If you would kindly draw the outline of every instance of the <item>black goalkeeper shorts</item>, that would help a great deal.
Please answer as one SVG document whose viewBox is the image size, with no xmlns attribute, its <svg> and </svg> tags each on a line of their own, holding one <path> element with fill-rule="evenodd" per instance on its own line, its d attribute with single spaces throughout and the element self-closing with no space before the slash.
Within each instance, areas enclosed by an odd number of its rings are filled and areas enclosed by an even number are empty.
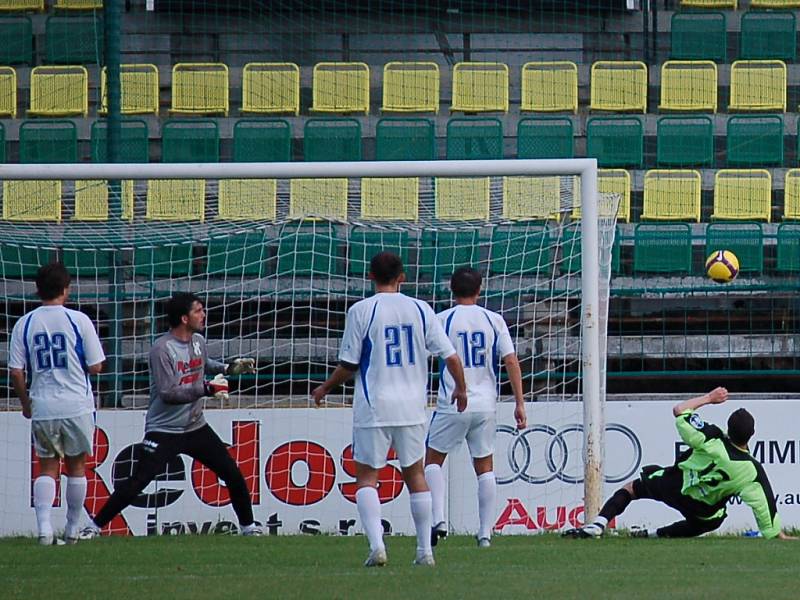
<svg viewBox="0 0 800 600">
<path fill-rule="evenodd" d="M 643 498 L 657 500 L 679 511 L 685 518 L 705 520 L 719 515 L 720 507 L 706 504 L 683 494 L 681 491 L 683 486 L 683 472 L 675 466 L 665 467 L 650 465 L 642 468 L 640 479 L 633 481 L 633 488 L 636 498 Z"/>
</svg>

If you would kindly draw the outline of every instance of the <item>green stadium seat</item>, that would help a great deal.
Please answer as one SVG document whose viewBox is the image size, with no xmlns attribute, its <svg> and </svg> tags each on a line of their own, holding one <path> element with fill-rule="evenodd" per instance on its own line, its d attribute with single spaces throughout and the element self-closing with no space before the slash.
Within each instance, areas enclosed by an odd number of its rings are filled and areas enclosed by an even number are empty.
<svg viewBox="0 0 800 600">
<path fill-rule="evenodd" d="M 478 257 L 479 233 L 477 229 L 459 231 L 425 230 L 422 235 L 418 264 L 419 276 L 432 279 L 434 283 L 439 283 L 448 278 L 456 268 L 466 265 L 475 265 Z"/>
<path fill-rule="evenodd" d="M 66 268 L 73 276 L 90 278 L 99 277 L 108 277 L 111 271 L 112 263 L 112 252 L 99 250 L 95 248 L 70 248 L 62 250 L 61 260 Z"/>
<path fill-rule="evenodd" d="M 764 264 L 763 239 L 762 225 L 758 223 L 738 223 L 734 224 L 712 223 L 706 227 L 706 238 L 705 257 L 709 256 L 713 252 L 721 250 L 728 250 L 734 253 L 738 259 L 741 273 L 747 273 L 762 274 Z"/>
<path fill-rule="evenodd" d="M 782 117 L 775 115 L 737 115 L 729 118 L 727 124 L 727 165 L 732 166 L 753 166 L 770 165 L 781 166 L 784 158 L 784 142 L 783 137 L 784 125 Z"/>
<path fill-rule="evenodd" d="M 562 252 L 561 258 L 558 264 L 560 273 L 565 274 L 579 274 L 582 268 L 581 234 L 580 225 L 576 224 L 565 227 L 562 232 L 561 250 Z M 620 238 L 621 234 L 619 228 L 616 227 L 614 241 L 611 251 L 611 273 L 619 273 L 621 269 L 621 249 Z"/>
<path fill-rule="evenodd" d="M 348 267 L 351 275 L 362 277 L 368 275 L 370 262 L 373 256 L 383 251 L 390 251 L 400 256 L 404 264 L 408 264 L 409 250 L 409 236 L 407 231 L 385 230 L 373 230 L 357 227 L 351 231 L 349 241 L 349 250 Z"/>
<path fill-rule="evenodd" d="M 279 239 L 277 255 L 277 263 L 275 271 L 278 276 L 285 275 L 310 276 L 328 276 L 341 273 L 341 261 L 338 255 L 339 251 L 339 242 L 334 226 L 327 222 L 313 222 L 309 223 L 287 223 L 279 234 Z"/>
<path fill-rule="evenodd" d="M 329 118 L 312 118 L 307 120 L 304 129 L 304 157 L 306 161 L 360 161 L 362 157 L 361 125 L 356 119 L 331 117 Z"/>
<path fill-rule="evenodd" d="M 104 33 L 104 26 L 102 20 L 89 16 L 52 16 L 47 19 L 45 27 L 45 62 L 49 64 L 79 65 L 88 63 L 95 64 L 103 64 Z"/>
<path fill-rule="evenodd" d="M 288 122 L 282 119 L 241 119 L 235 125 L 233 131 L 233 162 L 287 162 L 291 160 L 291 128 Z"/>
<path fill-rule="evenodd" d="M 144 163 L 149 162 L 149 133 L 147 123 L 143 120 L 122 120 L 121 125 L 121 138 L 119 144 L 119 163 Z M 107 122 L 98 120 L 92 124 L 91 133 L 91 162 L 102 163 L 108 162 L 107 143 Z"/>
<path fill-rule="evenodd" d="M 495 228 L 492 235 L 492 242 L 490 247 L 489 268 L 489 274 L 506 276 L 525 275 L 535 276 L 550 274 L 553 260 L 553 247 L 549 229 L 544 225 L 537 225 L 525 226 L 520 225 L 507 228 Z"/>
<path fill-rule="evenodd" d="M 689 274 L 692 269 L 692 238 L 689 224 L 677 223 L 647 224 L 639 223 L 634 230 L 634 260 L 633 269 L 635 273 Z"/>
<path fill-rule="evenodd" d="M 776 270 L 780 272 L 800 272 L 800 224 L 794 223 L 783 223 L 778 227 L 777 234 L 777 261 Z"/>
<path fill-rule="evenodd" d="M 726 19 L 724 13 L 714 12 L 675 12 L 671 20 L 671 45 L 670 58 L 676 60 L 712 60 L 718 63 L 727 63 L 727 42 Z"/>
<path fill-rule="evenodd" d="M 177 245 L 135 248 L 133 258 L 133 268 L 135 276 L 141 276 L 147 281 L 159 278 L 171 278 L 188 277 L 192 268 L 193 248 L 191 244 L 175 244 Z"/>
<path fill-rule="evenodd" d="M 435 142 L 435 129 L 432 121 L 424 118 L 384 118 L 379 120 L 376 126 L 376 160 L 382 161 L 401 160 L 432 160 L 436 159 Z"/>
<path fill-rule="evenodd" d="M 476 118 L 460 117 L 450 119 L 447 124 L 447 144 L 446 156 L 448 160 L 495 159 L 503 159 L 503 129 L 501 121 L 495 118 L 474 117 Z"/>
<path fill-rule="evenodd" d="M 587 156 L 597 158 L 599 167 L 643 167 L 643 145 L 644 133 L 642 121 L 636 117 L 595 117 L 589 119 L 586 126 L 587 134 Z"/>
<path fill-rule="evenodd" d="M 571 119 L 567 117 L 528 117 L 519 120 L 517 130 L 517 159 L 562 158 L 573 158 L 574 152 L 573 124 Z"/>
<path fill-rule="evenodd" d="M 39 267 L 50 262 L 50 251 L 43 248 L 32 248 L 23 246 L 0 244 L 0 276 L 6 279 L 34 279 Z"/>
<path fill-rule="evenodd" d="M 33 32 L 31 18 L 22 15 L 0 17 L 0 64 L 4 65 L 27 64 L 31 65 L 34 63 L 33 56 Z"/>
<path fill-rule="evenodd" d="M 183 120 L 167 120 L 162 127 L 162 162 L 184 163 L 199 162 L 219 162 L 219 151 L 220 141 L 217 123 L 209 119 Z"/>
<path fill-rule="evenodd" d="M 263 231 L 252 231 L 247 233 L 220 238 L 210 238 L 207 248 L 207 274 L 210 276 L 230 278 L 263 277 L 267 274 L 268 250 Z"/>
<path fill-rule="evenodd" d="M 73 163 L 78 161 L 78 147 L 76 126 L 72 121 L 62 120 L 29 120 L 21 123 L 19 137 L 19 157 L 21 163 Z"/>
<path fill-rule="evenodd" d="M 657 125 L 657 165 L 669 167 L 704 166 L 713 166 L 714 154 L 713 122 L 709 116 L 666 116 L 659 118 Z"/>
<path fill-rule="evenodd" d="M 6 137 L 5 126 L 0 122 L 0 163 L 6 163 Z"/>
<path fill-rule="evenodd" d="M 780 59 L 786 61 L 796 61 L 796 19 L 794 13 L 790 11 L 751 11 L 743 14 L 741 20 L 740 49 L 739 58 L 756 60 L 763 59 Z"/>
</svg>

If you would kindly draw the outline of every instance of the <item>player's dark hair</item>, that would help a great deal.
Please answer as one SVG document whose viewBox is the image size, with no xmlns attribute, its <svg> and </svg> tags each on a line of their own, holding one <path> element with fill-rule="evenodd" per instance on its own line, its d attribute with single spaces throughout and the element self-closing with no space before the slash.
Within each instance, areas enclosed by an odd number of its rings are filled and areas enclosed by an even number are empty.
<svg viewBox="0 0 800 600">
<path fill-rule="evenodd" d="M 383 251 L 373 256 L 370 262 L 370 272 L 374 280 L 379 284 L 385 285 L 398 278 L 404 271 L 402 260 L 398 255 L 387 251 Z"/>
<path fill-rule="evenodd" d="M 59 262 L 55 262 L 43 266 L 38 269 L 35 282 L 36 282 L 37 295 L 44 301 L 52 300 L 60 296 L 70 284 L 71 280 L 71 276 L 63 264 Z"/>
<path fill-rule="evenodd" d="M 482 282 L 482 276 L 480 272 L 468 266 L 464 266 L 457 269 L 452 275 L 450 281 L 450 288 L 455 298 L 469 298 L 478 294 L 480 290 Z"/>
<path fill-rule="evenodd" d="M 191 310 L 192 306 L 195 302 L 199 302 L 203 304 L 202 300 L 194 294 L 186 292 L 177 292 L 166 302 L 165 309 L 165 313 L 170 327 L 178 327 L 182 322 L 182 317 L 188 315 Z"/>
<path fill-rule="evenodd" d="M 727 425 L 728 427 L 728 438 L 735 444 L 741 446 L 746 446 L 750 439 L 754 435 L 755 429 L 754 417 L 744 408 L 740 408 L 735 411 L 729 416 Z"/>
</svg>

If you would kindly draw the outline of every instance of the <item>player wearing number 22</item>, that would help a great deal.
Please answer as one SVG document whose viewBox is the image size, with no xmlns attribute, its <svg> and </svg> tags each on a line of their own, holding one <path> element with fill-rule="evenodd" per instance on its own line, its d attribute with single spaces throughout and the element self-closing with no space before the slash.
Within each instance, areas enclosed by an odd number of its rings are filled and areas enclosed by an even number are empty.
<svg viewBox="0 0 800 600">
<path fill-rule="evenodd" d="M 431 495 L 424 476 L 425 430 L 429 353 L 443 360 L 454 381 L 451 399 L 461 412 L 466 408 L 467 400 L 462 364 L 430 305 L 398 292 L 404 279 L 403 266 L 400 256 L 384 251 L 372 257 L 369 276 L 375 283 L 375 295 L 356 303 L 348 310 L 339 355 L 339 364 L 327 381 L 311 393 L 318 406 L 329 392 L 355 374 L 356 383 L 353 404 L 353 450 L 357 482 L 356 503 L 361 522 L 370 544 L 370 553 L 364 566 L 383 566 L 388 561 L 382 535 L 380 500 L 377 491 L 378 471 L 386 465 L 390 446 L 397 452 L 404 480 L 409 489 L 411 513 L 417 536 L 416 565 L 434 566 L 431 544 Z"/>
</svg>

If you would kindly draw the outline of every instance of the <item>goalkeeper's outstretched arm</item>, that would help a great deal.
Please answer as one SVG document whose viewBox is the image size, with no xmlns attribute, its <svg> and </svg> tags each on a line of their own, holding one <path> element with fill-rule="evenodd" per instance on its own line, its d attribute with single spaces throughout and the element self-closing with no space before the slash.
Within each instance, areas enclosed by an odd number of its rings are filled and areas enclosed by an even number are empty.
<svg viewBox="0 0 800 600">
<path fill-rule="evenodd" d="M 684 401 L 678 404 L 673 407 L 673 414 L 676 418 L 687 411 L 693 411 L 708 404 L 717 404 L 724 403 L 728 397 L 728 390 L 722 387 L 718 387 L 707 394 Z"/>
</svg>

